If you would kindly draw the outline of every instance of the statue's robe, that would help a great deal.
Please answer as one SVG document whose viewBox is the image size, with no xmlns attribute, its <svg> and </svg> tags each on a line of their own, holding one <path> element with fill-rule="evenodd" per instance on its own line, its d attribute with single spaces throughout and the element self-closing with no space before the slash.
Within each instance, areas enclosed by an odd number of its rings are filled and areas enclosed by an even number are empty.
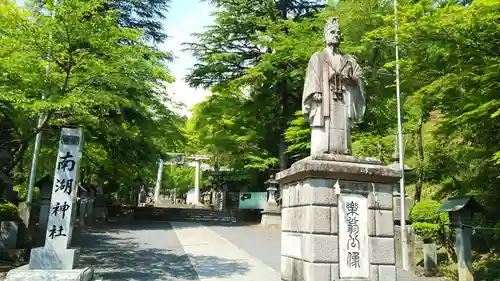
<svg viewBox="0 0 500 281">
<path fill-rule="evenodd" d="M 311 155 L 324 153 L 333 154 L 351 154 L 351 129 L 354 121 L 360 121 L 365 112 L 365 105 L 366 103 L 362 77 L 362 70 L 353 57 L 345 54 L 340 54 L 334 55 L 326 49 L 324 51 L 315 53 L 310 59 L 306 75 L 305 80 L 302 102 L 302 110 L 305 117 L 309 119 L 312 131 L 311 140 Z M 333 93 L 331 79 L 334 73 L 343 73 L 342 86 L 342 94 L 338 95 Z M 317 93 L 321 94 L 321 102 L 314 101 L 313 96 Z"/>
</svg>

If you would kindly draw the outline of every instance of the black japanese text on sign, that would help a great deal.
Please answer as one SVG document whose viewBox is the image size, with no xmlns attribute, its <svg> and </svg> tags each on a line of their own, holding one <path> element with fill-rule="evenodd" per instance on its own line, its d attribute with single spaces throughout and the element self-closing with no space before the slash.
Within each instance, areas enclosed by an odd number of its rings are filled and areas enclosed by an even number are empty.
<svg viewBox="0 0 500 281">
<path fill-rule="evenodd" d="M 74 170 L 76 163 L 74 159 L 74 156 L 69 153 L 71 152 L 66 152 L 66 153 L 64 156 L 60 157 L 60 160 L 57 165 L 57 169 L 60 171 L 68 171 L 72 172 Z"/>
<path fill-rule="evenodd" d="M 49 237 L 50 239 L 54 239 L 54 238 L 62 236 L 66 236 L 66 234 L 64 232 L 64 227 L 62 225 L 58 227 L 56 225 L 52 225 L 52 228 L 49 229 Z"/>
<path fill-rule="evenodd" d="M 361 268 L 360 261 L 360 252 L 359 231 L 359 227 L 358 220 L 359 216 L 358 211 L 359 207 L 358 203 L 352 201 L 346 203 L 347 215 L 346 213 L 347 231 L 348 235 L 349 233 L 349 238 L 347 244 L 348 255 L 347 258 L 347 266 L 351 268 Z"/>
<path fill-rule="evenodd" d="M 57 164 L 57 170 L 63 172 L 67 171 L 72 172 L 75 168 L 76 163 L 74 159 L 74 157 L 70 152 L 66 152 L 66 154 L 65 155 L 60 157 L 59 161 Z M 66 193 L 70 195 L 72 191 L 72 187 L 74 182 L 74 179 L 69 178 L 58 178 L 56 179 L 55 188 L 56 188 L 55 192 L 59 192 L 60 191 Z"/>
<path fill-rule="evenodd" d="M 52 206 L 52 212 L 51 214 L 57 217 L 59 215 L 61 215 L 62 219 L 64 219 L 66 214 L 66 210 L 67 212 L 71 206 L 65 201 L 62 205 L 60 202 L 56 202 L 56 204 L 53 208 Z"/>
</svg>

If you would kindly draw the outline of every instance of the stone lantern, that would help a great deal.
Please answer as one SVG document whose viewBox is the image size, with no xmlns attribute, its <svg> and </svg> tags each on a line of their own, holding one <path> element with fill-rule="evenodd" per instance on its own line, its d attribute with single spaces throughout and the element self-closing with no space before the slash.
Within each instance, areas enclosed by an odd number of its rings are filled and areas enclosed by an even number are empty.
<svg viewBox="0 0 500 281">
<path fill-rule="evenodd" d="M 455 244 L 457 256 L 457 260 L 459 281 L 472 281 L 474 280 L 472 268 L 472 261 L 471 238 L 474 226 L 473 216 L 475 212 L 482 210 L 482 207 L 476 202 L 472 196 L 461 196 L 449 198 L 438 210 L 437 213 L 448 212 L 450 221 L 449 226 L 455 230 L 456 236 Z"/>
<path fill-rule="evenodd" d="M 268 194 L 268 201 L 266 206 L 262 212 L 261 224 L 266 227 L 281 227 L 281 211 L 277 204 L 275 197 L 277 189 L 278 183 L 275 179 L 273 175 L 271 175 L 270 179 L 265 182 L 266 186 L 268 186 L 267 190 Z"/>
<path fill-rule="evenodd" d="M 269 180 L 266 181 L 265 184 L 270 187 L 267 188 L 268 196 L 268 204 L 273 204 L 273 203 L 277 205 L 276 199 L 276 193 L 278 189 L 277 186 L 278 186 L 278 182 L 275 180 L 274 175 L 271 175 Z"/>
</svg>

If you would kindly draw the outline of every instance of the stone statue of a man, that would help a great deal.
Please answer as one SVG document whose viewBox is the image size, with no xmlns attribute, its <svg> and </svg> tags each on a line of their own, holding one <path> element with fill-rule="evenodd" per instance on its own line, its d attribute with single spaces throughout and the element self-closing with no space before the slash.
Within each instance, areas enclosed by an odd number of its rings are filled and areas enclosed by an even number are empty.
<svg viewBox="0 0 500 281">
<path fill-rule="evenodd" d="M 351 130 L 354 121 L 360 121 L 365 112 L 365 95 L 362 77 L 362 70 L 353 57 L 340 52 L 339 48 L 341 40 L 341 30 L 337 19 L 333 18 L 327 21 L 324 30 L 324 34 L 326 42 L 326 48 L 321 52 L 313 54 L 309 62 L 305 80 L 302 102 L 303 113 L 309 121 L 312 130 L 311 141 L 311 154 L 338 154 L 351 155 Z"/>
</svg>

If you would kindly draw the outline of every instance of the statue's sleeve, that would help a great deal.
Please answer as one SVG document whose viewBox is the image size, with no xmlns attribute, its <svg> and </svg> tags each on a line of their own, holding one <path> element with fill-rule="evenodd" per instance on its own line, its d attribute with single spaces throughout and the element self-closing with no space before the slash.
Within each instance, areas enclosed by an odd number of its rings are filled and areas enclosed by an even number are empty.
<svg viewBox="0 0 500 281">
<path fill-rule="evenodd" d="M 303 114 L 307 114 L 311 111 L 310 104 L 310 99 L 314 93 L 322 93 L 322 78 L 319 57 L 318 53 L 315 53 L 310 59 L 308 65 L 305 77 L 303 93 L 302 100 L 302 110 Z"/>
<path fill-rule="evenodd" d="M 356 91 L 354 94 L 353 106 L 354 120 L 356 121 L 360 121 L 364 115 L 366 110 L 366 93 L 364 87 L 364 82 L 362 69 L 353 57 L 351 57 L 352 69 L 353 70 L 352 74 L 353 78 L 356 83 Z"/>
<path fill-rule="evenodd" d="M 363 79 L 363 73 L 362 69 L 358 64 L 355 59 L 356 58 L 351 57 L 351 61 L 352 67 L 353 72 L 352 75 L 354 79 Z"/>
</svg>

